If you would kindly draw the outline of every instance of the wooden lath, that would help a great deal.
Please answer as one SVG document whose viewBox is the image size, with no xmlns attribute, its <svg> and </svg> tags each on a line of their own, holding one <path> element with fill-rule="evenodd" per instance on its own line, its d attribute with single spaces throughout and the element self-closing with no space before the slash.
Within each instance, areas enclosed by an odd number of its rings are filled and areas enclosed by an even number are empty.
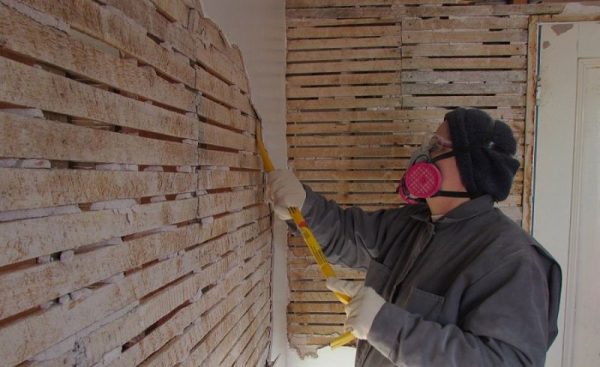
<svg viewBox="0 0 600 367">
<path fill-rule="evenodd" d="M 238 47 L 229 45 L 216 24 L 204 17 L 198 0 L 93 1 L 89 0 L 0 0 L 0 193 L 0 241 L 4 244 L 0 257 L 0 355 L 4 364 L 56 365 L 80 363 L 119 366 L 168 364 L 195 365 L 256 365 L 270 343 L 271 213 L 264 203 L 262 173 L 254 142 L 257 119 L 248 92 L 248 81 Z"/>
</svg>

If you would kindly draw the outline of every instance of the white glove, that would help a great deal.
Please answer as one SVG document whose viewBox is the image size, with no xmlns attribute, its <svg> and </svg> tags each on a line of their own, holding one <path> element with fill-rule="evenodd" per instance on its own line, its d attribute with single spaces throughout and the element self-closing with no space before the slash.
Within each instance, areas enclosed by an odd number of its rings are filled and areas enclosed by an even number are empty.
<svg viewBox="0 0 600 367">
<path fill-rule="evenodd" d="M 290 207 L 294 207 L 301 209 L 306 197 L 306 193 L 301 183 L 291 171 L 287 170 L 274 170 L 267 174 L 267 180 L 266 197 L 269 202 L 273 204 L 273 209 L 275 213 L 280 219 L 285 220 L 292 219 L 287 209 Z"/>
<path fill-rule="evenodd" d="M 347 316 L 346 328 L 350 329 L 353 335 L 360 339 L 366 339 L 373 322 L 377 314 L 386 302 L 372 287 L 364 287 L 363 283 L 340 280 L 331 276 L 326 283 L 327 288 L 333 291 L 343 293 L 351 297 L 351 301 L 345 306 L 345 312 Z"/>
</svg>

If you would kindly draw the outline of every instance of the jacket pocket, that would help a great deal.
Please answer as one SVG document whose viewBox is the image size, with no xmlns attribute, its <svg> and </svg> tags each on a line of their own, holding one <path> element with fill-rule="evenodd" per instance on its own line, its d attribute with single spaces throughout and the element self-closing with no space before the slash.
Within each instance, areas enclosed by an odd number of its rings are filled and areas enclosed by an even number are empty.
<svg viewBox="0 0 600 367">
<path fill-rule="evenodd" d="M 404 308 L 409 312 L 420 315 L 426 320 L 435 321 L 439 316 L 444 301 L 444 297 L 431 293 L 427 292 L 413 286 Z"/>
<path fill-rule="evenodd" d="M 381 294 L 386 284 L 390 277 L 390 270 L 384 265 L 374 260 L 371 260 L 368 269 L 365 279 L 365 286 L 369 286 Z"/>
</svg>

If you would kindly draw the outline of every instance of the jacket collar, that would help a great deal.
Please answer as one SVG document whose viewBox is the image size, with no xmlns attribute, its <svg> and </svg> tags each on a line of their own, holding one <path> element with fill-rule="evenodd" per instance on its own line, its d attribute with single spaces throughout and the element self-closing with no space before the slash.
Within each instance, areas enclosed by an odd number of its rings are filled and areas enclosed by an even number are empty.
<svg viewBox="0 0 600 367">
<path fill-rule="evenodd" d="M 484 213 L 492 210 L 494 206 L 493 199 L 490 195 L 484 195 L 468 201 L 455 208 L 449 212 L 437 222 L 447 224 L 463 221 L 475 217 Z"/>
<path fill-rule="evenodd" d="M 489 195 L 484 195 L 468 201 L 455 208 L 439 219 L 436 223 L 450 224 L 469 219 L 489 211 L 493 209 L 493 198 Z M 419 204 L 414 207 L 414 211 L 411 215 L 412 218 L 424 222 L 431 222 L 431 212 L 426 204 Z"/>
</svg>

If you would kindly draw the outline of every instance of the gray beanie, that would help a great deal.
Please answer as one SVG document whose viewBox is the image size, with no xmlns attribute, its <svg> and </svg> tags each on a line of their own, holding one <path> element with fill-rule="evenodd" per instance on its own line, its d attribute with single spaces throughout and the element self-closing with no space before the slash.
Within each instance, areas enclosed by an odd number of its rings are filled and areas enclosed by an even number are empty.
<svg viewBox="0 0 600 367">
<path fill-rule="evenodd" d="M 492 119 L 486 112 L 476 109 L 457 108 L 445 115 L 445 119 L 448 123 L 455 156 L 462 181 L 468 192 L 474 197 L 489 193 L 495 201 L 502 201 L 508 197 L 514 176 L 519 167 L 519 162 L 514 157 L 516 152 L 517 144 L 510 127 L 502 121 Z"/>
</svg>

